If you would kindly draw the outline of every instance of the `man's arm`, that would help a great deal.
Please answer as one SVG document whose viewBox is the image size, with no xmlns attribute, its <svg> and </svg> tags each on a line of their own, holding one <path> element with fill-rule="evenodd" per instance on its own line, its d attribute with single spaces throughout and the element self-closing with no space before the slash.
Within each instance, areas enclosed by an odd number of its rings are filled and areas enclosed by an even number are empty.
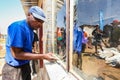
<svg viewBox="0 0 120 80">
<path fill-rule="evenodd" d="M 24 52 L 22 49 L 22 48 L 11 47 L 11 52 L 14 58 L 21 60 L 30 60 L 41 59 L 45 59 L 50 61 L 51 60 L 56 60 L 56 58 L 52 56 L 54 55 L 52 53 L 44 54 L 35 54 L 27 52 Z"/>
</svg>

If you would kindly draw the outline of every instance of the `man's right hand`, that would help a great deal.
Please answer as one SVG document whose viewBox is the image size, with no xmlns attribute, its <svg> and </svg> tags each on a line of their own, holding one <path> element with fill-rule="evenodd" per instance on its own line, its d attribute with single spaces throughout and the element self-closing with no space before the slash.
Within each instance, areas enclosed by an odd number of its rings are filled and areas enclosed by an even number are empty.
<svg viewBox="0 0 120 80">
<path fill-rule="evenodd" d="M 58 59 L 54 57 L 53 54 L 54 53 L 46 53 L 48 54 L 44 54 L 44 59 L 48 60 L 49 61 L 56 61 Z"/>
</svg>

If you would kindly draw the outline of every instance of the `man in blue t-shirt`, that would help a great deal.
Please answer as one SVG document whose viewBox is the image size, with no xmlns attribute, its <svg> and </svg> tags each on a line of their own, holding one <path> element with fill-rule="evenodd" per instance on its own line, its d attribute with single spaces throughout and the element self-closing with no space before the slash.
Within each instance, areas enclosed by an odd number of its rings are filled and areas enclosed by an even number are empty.
<svg viewBox="0 0 120 80">
<path fill-rule="evenodd" d="M 52 53 L 44 54 L 33 54 L 32 51 L 32 45 L 34 37 L 33 29 L 34 30 L 36 30 L 41 27 L 46 18 L 44 13 L 42 9 L 40 7 L 36 6 L 32 6 L 29 10 L 27 17 L 27 19 L 25 20 L 17 21 L 15 22 L 10 25 L 9 25 L 7 33 L 6 49 L 6 53 L 5 58 L 6 62 L 2 70 L 2 80 L 31 80 L 31 75 L 30 77 L 31 72 L 29 64 L 30 60 L 45 59 L 50 61 L 51 60 L 56 60 L 52 55 Z"/>
</svg>

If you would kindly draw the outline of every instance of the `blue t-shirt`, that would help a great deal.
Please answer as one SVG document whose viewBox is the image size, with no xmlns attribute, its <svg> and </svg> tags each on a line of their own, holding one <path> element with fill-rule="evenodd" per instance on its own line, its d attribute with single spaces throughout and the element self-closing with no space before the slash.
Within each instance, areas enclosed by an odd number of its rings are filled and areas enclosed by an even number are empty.
<svg viewBox="0 0 120 80">
<path fill-rule="evenodd" d="M 29 62 L 29 60 L 21 60 L 15 59 L 12 55 L 11 51 L 10 50 L 11 47 L 15 47 L 22 48 L 24 52 L 32 52 L 32 44 L 34 36 L 33 29 L 27 24 L 26 20 L 20 20 L 22 21 L 18 21 L 11 24 L 8 28 L 7 34 L 8 32 L 6 43 L 6 52 L 5 59 L 8 64 L 12 66 L 20 66 L 25 64 Z"/>
</svg>

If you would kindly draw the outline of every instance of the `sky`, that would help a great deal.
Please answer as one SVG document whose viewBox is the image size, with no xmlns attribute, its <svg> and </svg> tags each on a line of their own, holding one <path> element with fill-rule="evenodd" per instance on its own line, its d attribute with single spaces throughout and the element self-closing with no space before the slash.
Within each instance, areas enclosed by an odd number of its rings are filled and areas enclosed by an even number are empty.
<svg viewBox="0 0 120 80">
<path fill-rule="evenodd" d="M 78 3 L 77 8 L 77 16 L 78 14 L 77 18 L 79 18 L 79 25 L 84 24 L 98 24 L 99 22 L 100 15 L 99 17 L 100 12 L 101 12 L 103 13 L 104 25 L 106 24 L 110 24 L 113 20 L 118 20 L 120 21 L 120 0 L 78 0 L 77 5 Z"/>
<path fill-rule="evenodd" d="M 26 18 L 22 5 L 20 0 L 0 0 L 0 33 L 5 34 L 7 34 L 7 28 L 9 25 L 10 24 L 15 21 L 17 20 L 21 20 Z"/>
<path fill-rule="evenodd" d="M 98 24 L 102 26 L 107 25 L 105 24 L 110 24 L 114 21 L 112 20 L 119 20 L 120 22 L 120 0 L 76 0 L 76 11 L 77 11 L 76 13 L 77 17 L 76 15 L 77 25 L 79 26 L 85 24 L 90 25 L 94 25 Z M 57 20 L 56 20 L 58 28 L 59 27 L 65 27 L 64 20 L 65 15 L 66 17 L 66 8 L 65 6 L 67 5 L 63 5 L 59 11 L 58 11 L 57 16 Z M 101 16 L 99 15 L 102 14 Z"/>
<path fill-rule="evenodd" d="M 65 22 L 64 18 L 66 15 L 66 4 L 64 2 L 64 4 L 58 12 L 57 15 L 56 23 L 57 21 L 57 27 L 61 27 L 59 28 L 64 27 L 65 29 L 66 24 L 65 26 Z"/>
</svg>

